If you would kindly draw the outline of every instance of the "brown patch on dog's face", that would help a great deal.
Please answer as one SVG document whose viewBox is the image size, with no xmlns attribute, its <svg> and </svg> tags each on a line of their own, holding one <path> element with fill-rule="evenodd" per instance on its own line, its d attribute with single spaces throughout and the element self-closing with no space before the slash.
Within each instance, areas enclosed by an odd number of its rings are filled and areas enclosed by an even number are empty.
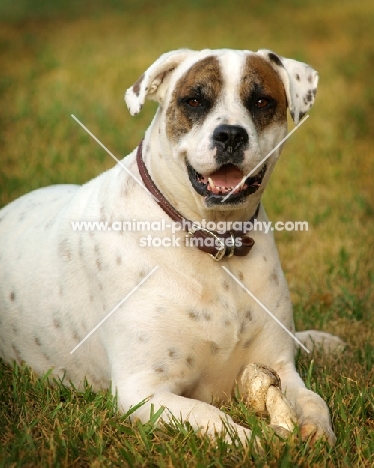
<svg viewBox="0 0 374 468">
<path fill-rule="evenodd" d="M 184 135 L 189 132 L 194 125 L 201 124 L 216 102 L 221 92 L 223 84 L 223 80 L 219 64 L 217 57 L 209 56 L 194 64 L 176 83 L 166 115 L 166 129 L 167 135 L 170 141 L 177 141 Z"/>
<path fill-rule="evenodd" d="M 251 55 L 246 58 L 240 89 L 240 97 L 251 116 L 258 133 L 262 132 L 267 126 L 275 123 L 284 123 L 287 119 L 287 99 L 283 84 L 278 74 L 267 61 L 260 57 Z"/>
</svg>

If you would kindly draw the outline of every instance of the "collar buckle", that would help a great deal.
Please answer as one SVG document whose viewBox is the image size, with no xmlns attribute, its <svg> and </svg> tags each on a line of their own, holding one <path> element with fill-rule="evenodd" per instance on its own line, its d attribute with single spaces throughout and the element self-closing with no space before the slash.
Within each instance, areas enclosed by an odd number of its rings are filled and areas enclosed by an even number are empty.
<svg viewBox="0 0 374 468">
<path fill-rule="evenodd" d="M 207 229 L 203 227 L 197 222 L 193 222 L 188 232 L 187 237 L 195 237 L 195 233 L 200 230 L 204 235 L 198 238 L 204 242 L 207 237 L 205 235 L 211 236 L 214 240 L 214 248 L 218 251 L 214 254 L 207 252 L 214 260 L 218 262 L 225 256 L 226 250 L 226 246 L 223 240 L 218 237 L 216 233 Z M 234 241 L 230 251 L 229 256 L 232 256 L 234 252 Z M 231 237 L 233 240 L 232 236 Z"/>
</svg>

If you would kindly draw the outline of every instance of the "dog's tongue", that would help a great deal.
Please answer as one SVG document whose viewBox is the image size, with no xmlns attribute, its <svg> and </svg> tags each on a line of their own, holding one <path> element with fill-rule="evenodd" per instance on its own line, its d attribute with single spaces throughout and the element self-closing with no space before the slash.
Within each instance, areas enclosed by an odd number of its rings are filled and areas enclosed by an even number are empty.
<svg viewBox="0 0 374 468">
<path fill-rule="evenodd" d="M 224 166 L 215 172 L 211 174 L 208 178 L 208 188 L 215 193 L 218 193 L 220 190 L 231 189 L 240 183 L 243 177 L 242 172 L 236 167 L 232 165 Z"/>
</svg>

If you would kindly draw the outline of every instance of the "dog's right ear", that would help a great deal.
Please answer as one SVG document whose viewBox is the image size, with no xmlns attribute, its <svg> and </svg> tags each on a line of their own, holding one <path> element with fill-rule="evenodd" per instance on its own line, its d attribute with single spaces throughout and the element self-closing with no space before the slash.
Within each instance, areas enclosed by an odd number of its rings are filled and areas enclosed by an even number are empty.
<svg viewBox="0 0 374 468">
<path fill-rule="evenodd" d="M 149 98 L 155 100 L 161 104 L 165 95 L 166 85 L 172 71 L 187 57 L 194 52 L 186 48 L 166 53 L 160 56 L 126 92 L 125 95 L 125 100 L 130 113 L 134 115 L 138 114 L 142 108 L 146 98 Z"/>
</svg>

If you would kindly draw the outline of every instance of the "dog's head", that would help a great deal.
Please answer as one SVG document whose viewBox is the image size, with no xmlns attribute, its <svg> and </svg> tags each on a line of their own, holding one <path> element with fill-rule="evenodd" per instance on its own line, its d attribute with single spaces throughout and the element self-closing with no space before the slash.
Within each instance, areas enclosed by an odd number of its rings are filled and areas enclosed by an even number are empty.
<svg viewBox="0 0 374 468">
<path fill-rule="evenodd" d="M 263 191 L 279 153 L 275 151 L 268 159 L 263 160 L 287 134 L 287 107 L 296 124 L 313 105 L 316 93 L 318 78 L 317 72 L 304 63 L 281 57 L 268 50 L 260 50 L 256 52 L 227 50 L 205 51 L 177 50 L 163 55 L 127 90 L 125 98 L 132 116 L 140 112 L 146 97 L 156 100 L 160 105 L 157 121 L 160 137 L 174 157 L 180 160 L 179 169 L 194 196 L 207 208 L 223 209 L 243 206 L 250 196 L 256 193 L 258 199 Z"/>
</svg>

